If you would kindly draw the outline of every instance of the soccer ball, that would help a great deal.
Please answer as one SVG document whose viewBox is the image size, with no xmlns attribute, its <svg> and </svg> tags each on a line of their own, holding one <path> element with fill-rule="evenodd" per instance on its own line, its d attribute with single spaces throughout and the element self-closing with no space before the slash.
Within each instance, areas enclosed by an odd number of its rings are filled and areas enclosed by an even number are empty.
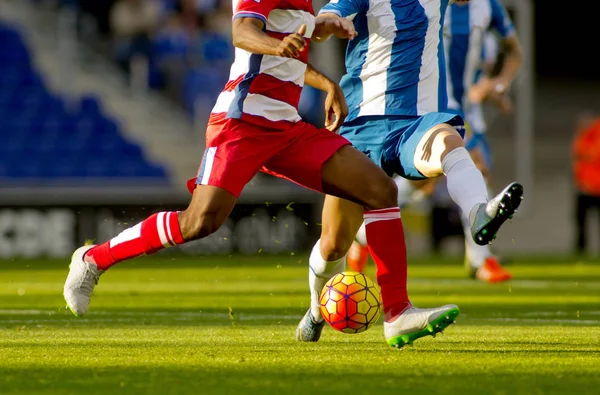
<svg viewBox="0 0 600 395">
<path fill-rule="evenodd" d="M 381 312 L 381 304 L 380 287 L 369 277 L 361 272 L 345 271 L 334 276 L 325 284 L 320 297 L 320 309 L 324 318 L 334 329 L 346 333 L 362 333 L 375 324 Z"/>
</svg>

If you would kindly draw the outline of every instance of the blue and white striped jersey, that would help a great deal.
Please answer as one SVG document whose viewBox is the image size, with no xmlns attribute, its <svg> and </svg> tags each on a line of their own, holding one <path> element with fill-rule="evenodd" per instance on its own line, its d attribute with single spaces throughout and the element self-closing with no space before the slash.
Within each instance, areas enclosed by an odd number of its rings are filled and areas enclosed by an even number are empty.
<svg viewBox="0 0 600 395">
<path fill-rule="evenodd" d="M 472 0 L 467 4 L 454 4 L 449 7 L 445 16 L 444 33 L 444 44 L 447 63 L 449 109 L 466 112 L 470 112 L 467 98 L 469 90 L 478 77 L 482 67 L 484 43 L 486 32 L 493 31 L 503 38 L 514 34 L 514 26 L 504 6 L 497 0 Z"/>
<path fill-rule="evenodd" d="M 442 39 L 443 34 L 442 27 L 445 13 L 449 0 L 332 0 L 321 9 L 320 13 L 334 13 L 341 17 L 353 19 L 358 36 L 348 43 L 346 58 L 346 73 L 340 83 L 346 97 L 350 111 L 347 122 L 362 116 L 387 115 L 417 116 L 432 112 L 446 111 L 448 103 L 445 60 Z"/>
</svg>

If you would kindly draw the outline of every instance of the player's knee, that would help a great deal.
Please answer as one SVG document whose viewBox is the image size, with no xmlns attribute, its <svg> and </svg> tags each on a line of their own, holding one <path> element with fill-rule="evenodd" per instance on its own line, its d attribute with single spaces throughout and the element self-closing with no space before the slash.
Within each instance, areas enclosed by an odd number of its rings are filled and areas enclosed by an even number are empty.
<svg viewBox="0 0 600 395">
<path fill-rule="evenodd" d="M 461 147 L 465 147 L 465 145 L 463 137 L 458 134 L 458 132 L 454 132 L 447 134 L 444 138 L 444 144 L 447 150 L 450 150 L 455 149 Z"/>
<path fill-rule="evenodd" d="M 394 180 L 388 177 L 385 177 L 371 187 L 372 197 L 367 203 L 368 204 L 364 207 L 369 210 L 396 207 L 398 204 L 398 188 Z"/>
<path fill-rule="evenodd" d="M 182 211 L 179 216 L 180 231 L 185 241 L 189 241 L 203 238 L 208 236 L 217 231 L 222 224 L 222 222 L 219 218 L 220 216 L 215 212 L 207 212 L 193 215 L 186 211 Z"/>
<path fill-rule="evenodd" d="M 354 239 L 354 235 L 347 235 L 342 232 L 336 235 L 332 235 L 322 234 L 320 241 L 320 250 L 322 258 L 326 261 L 335 261 L 340 259 L 344 257 L 347 253 Z"/>
<path fill-rule="evenodd" d="M 455 131 L 445 134 L 442 139 L 443 143 L 443 148 L 441 158 L 442 159 L 448 154 L 454 150 L 458 148 L 464 148 L 465 146 L 464 139 Z"/>
</svg>

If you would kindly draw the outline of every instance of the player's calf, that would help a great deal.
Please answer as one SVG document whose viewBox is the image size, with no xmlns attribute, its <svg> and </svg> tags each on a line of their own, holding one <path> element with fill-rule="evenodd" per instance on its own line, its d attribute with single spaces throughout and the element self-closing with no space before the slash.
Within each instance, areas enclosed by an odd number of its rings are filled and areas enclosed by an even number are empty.
<svg viewBox="0 0 600 395">
<path fill-rule="evenodd" d="M 319 324 L 321 329 L 323 320 L 319 305 L 319 296 L 325 284 L 332 276 L 343 271 L 346 264 L 346 254 L 356 232 L 362 221 L 363 215 L 363 208 L 359 205 L 346 200 L 330 196 L 326 196 L 323 208 L 323 224 L 321 237 L 313 248 L 309 260 L 309 286 L 311 293 L 311 308 L 307 314 L 311 314 L 310 319 L 307 315 L 299 325 L 297 331 L 297 339 L 304 341 L 317 341 L 320 334 Z"/>
<path fill-rule="evenodd" d="M 183 238 L 186 242 L 203 238 L 208 236 L 217 231 L 223 223 L 222 214 L 215 212 L 191 213 L 187 211 L 179 212 L 179 219 L 180 227 Z"/>
<path fill-rule="evenodd" d="M 349 197 L 354 201 L 361 204 L 365 210 L 363 216 L 372 257 L 377 267 L 377 281 L 381 287 L 382 299 L 386 320 L 395 318 L 410 305 L 406 285 L 407 269 L 406 250 L 403 227 L 397 202 L 397 187 L 394 181 L 372 161 L 354 148 L 346 146 L 339 150 L 323 167 L 323 185 L 326 190 L 333 190 L 338 192 L 337 196 L 343 198 Z M 344 218 L 347 214 L 339 204 L 333 218 Z M 353 237 L 348 239 L 347 248 L 349 248 L 360 225 L 361 221 L 357 221 L 357 225 L 353 230 Z M 328 217 L 324 215 L 323 222 L 327 223 Z"/>
<path fill-rule="evenodd" d="M 361 206 L 345 200 L 327 196 L 324 203 L 323 216 L 323 223 L 319 248 L 322 258 L 326 261 L 331 261 L 338 260 L 345 257 L 352 244 L 357 231 L 361 224 L 364 210 Z M 331 213 L 339 212 L 335 209 L 339 209 L 346 214 L 340 217 Z"/>
<path fill-rule="evenodd" d="M 217 231 L 227 219 L 238 198 L 224 189 L 212 186 L 202 185 L 198 185 L 195 190 L 190 204 L 187 209 L 179 213 L 179 225 L 182 236 L 185 241 L 189 241 L 204 238 Z"/>
<path fill-rule="evenodd" d="M 349 200 L 361 205 L 366 210 L 374 210 L 388 208 L 397 206 L 397 187 L 394 181 L 372 161 L 359 151 L 350 146 L 344 146 L 335 153 L 322 167 L 322 176 L 323 190 L 326 194 Z"/>
</svg>

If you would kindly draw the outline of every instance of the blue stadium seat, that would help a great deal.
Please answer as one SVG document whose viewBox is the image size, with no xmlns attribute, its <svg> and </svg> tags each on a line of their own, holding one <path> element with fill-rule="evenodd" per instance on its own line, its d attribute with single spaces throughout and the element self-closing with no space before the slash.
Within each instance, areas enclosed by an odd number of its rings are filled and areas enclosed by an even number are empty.
<svg viewBox="0 0 600 395">
<path fill-rule="evenodd" d="M 214 103 L 225 85 L 227 81 L 227 76 L 223 70 L 211 68 L 199 68 L 189 70 L 185 78 L 183 93 L 183 101 L 187 110 L 191 113 L 193 113 L 195 105 L 197 99 L 202 97 L 206 99 L 206 101 Z"/>
<path fill-rule="evenodd" d="M 0 158 L 0 179 L 8 178 L 10 173 L 10 167 L 9 163 L 2 158 Z"/>
<path fill-rule="evenodd" d="M 63 156 L 52 164 L 51 168 L 52 170 L 52 177 L 57 178 L 63 179 L 74 178 L 81 178 L 86 177 L 86 158 L 82 158 L 79 153 L 68 153 Z"/>
<path fill-rule="evenodd" d="M 80 109 L 82 114 L 93 116 L 101 116 L 101 106 L 98 98 L 93 96 L 83 96 L 80 101 Z"/>
<path fill-rule="evenodd" d="M 0 110 L 0 179 L 10 178 L 35 183 L 59 182 L 64 179 L 96 178 L 106 182 L 120 177 L 157 180 L 168 183 L 168 176 L 163 168 L 146 160 L 141 146 L 125 140 L 119 124 L 104 114 L 100 99 L 92 94 L 82 97 L 75 108 L 68 108 L 61 97 L 54 94 L 47 89 L 41 76 L 32 66 L 30 54 L 17 29 L 0 22 Z"/>
<path fill-rule="evenodd" d="M 208 32 L 203 35 L 203 46 L 202 48 L 204 60 L 210 64 L 217 64 L 228 63 L 232 61 L 234 50 L 229 39 L 220 34 Z"/>
</svg>

